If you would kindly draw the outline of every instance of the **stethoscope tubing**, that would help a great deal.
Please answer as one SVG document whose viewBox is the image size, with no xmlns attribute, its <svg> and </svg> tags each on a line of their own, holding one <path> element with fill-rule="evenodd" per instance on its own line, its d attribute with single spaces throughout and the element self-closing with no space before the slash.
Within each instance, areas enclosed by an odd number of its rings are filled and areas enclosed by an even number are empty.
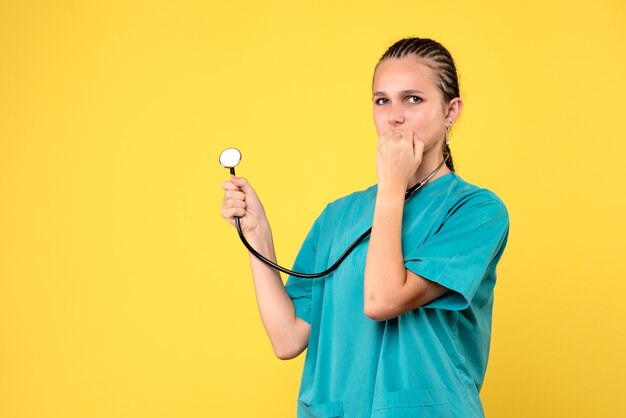
<svg viewBox="0 0 626 418">
<path fill-rule="evenodd" d="M 325 276 L 333 272 L 345 259 L 354 249 L 360 243 L 371 233 L 372 227 L 369 228 L 364 232 L 350 244 L 337 260 L 328 268 L 322 272 L 314 273 L 303 273 L 294 271 L 281 266 L 265 257 L 254 249 L 249 243 L 245 237 L 241 228 L 240 218 L 235 216 L 235 222 L 237 231 L 240 238 L 245 247 L 257 258 L 266 264 L 275 269 L 286 274 L 296 277 L 308 279 L 313 279 Z M 430 180 L 439 170 L 447 160 L 447 156 L 438 166 L 435 170 L 428 175 L 424 180 L 407 190 L 405 194 L 405 202 L 430 181 Z M 230 174 L 235 175 L 235 171 L 234 167 L 230 167 Z"/>
<path fill-rule="evenodd" d="M 275 269 L 286 274 L 300 278 L 313 279 L 322 277 L 327 275 L 334 271 L 361 241 L 365 239 L 370 233 L 372 228 L 371 227 L 357 238 L 344 252 L 337 260 L 336 262 L 327 269 L 318 273 L 303 273 L 294 271 L 281 266 L 268 259 L 256 251 L 248 242 L 242 232 L 239 218 L 235 218 L 236 225 L 239 236 L 244 245 L 252 254 L 263 262 Z"/>
</svg>

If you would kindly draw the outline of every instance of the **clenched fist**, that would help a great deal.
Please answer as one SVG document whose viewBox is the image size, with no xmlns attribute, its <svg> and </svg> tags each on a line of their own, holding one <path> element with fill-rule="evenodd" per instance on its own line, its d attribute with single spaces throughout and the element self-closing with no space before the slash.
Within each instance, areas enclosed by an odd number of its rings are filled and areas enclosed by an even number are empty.
<svg viewBox="0 0 626 418">
<path fill-rule="evenodd" d="M 424 147 L 424 143 L 418 139 L 414 132 L 408 129 L 390 131 L 379 138 L 377 150 L 377 171 L 379 187 L 390 188 L 394 189 L 399 188 L 406 190 L 421 163 Z"/>
</svg>

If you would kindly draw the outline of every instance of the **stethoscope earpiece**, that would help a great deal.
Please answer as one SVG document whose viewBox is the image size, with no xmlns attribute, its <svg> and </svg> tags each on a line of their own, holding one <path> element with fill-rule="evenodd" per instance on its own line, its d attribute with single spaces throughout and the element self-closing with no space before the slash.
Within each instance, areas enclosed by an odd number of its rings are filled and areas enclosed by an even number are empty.
<svg viewBox="0 0 626 418">
<path fill-rule="evenodd" d="M 234 169 L 240 162 L 242 157 L 241 153 L 238 149 L 234 148 L 228 148 L 222 152 L 219 158 L 220 164 L 224 167 L 230 169 L 232 174 L 234 174 Z"/>
</svg>

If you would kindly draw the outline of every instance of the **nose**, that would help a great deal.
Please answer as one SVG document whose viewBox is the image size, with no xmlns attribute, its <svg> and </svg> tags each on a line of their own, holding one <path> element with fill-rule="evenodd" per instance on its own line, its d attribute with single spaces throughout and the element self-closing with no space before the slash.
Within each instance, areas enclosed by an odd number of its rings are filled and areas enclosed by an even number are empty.
<svg viewBox="0 0 626 418">
<path fill-rule="evenodd" d="M 397 126 L 402 124 L 405 120 L 403 110 L 400 106 L 396 105 L 392 106 L 391 107 L 388 116 L 388 120 L 390 125 L 393 126 Z"/>
</svg>

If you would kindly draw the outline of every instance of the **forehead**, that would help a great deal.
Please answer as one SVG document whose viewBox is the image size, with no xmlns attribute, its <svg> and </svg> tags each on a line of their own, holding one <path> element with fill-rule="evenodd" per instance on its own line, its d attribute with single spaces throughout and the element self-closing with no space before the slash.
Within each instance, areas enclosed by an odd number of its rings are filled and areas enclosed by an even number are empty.
<svg viewBox="0 0 626 418">
<path fill-rule="evenodd" d="M 389 92 L 401 90 L 410 90 L 415 89 L 427 92 L 433 92 L 437 90 L 437 80 L 436 73 L 428 61 L 414 56 L 409 55 L 405 57 L 388 59 L 381 61 L 375 69 L 373 81 L 373 91 Z"/>
</svg>

